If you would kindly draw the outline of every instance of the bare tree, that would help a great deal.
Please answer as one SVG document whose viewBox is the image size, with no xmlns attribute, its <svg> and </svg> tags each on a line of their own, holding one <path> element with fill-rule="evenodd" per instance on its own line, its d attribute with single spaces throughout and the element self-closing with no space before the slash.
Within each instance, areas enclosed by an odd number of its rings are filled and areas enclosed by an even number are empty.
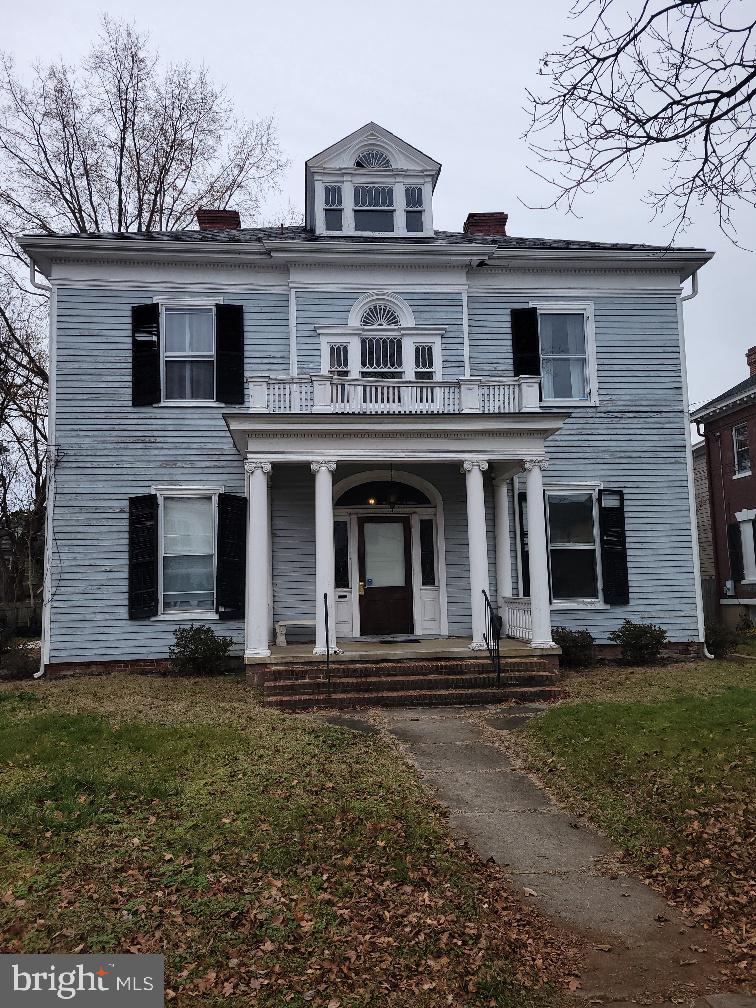
<svg viewBox="0 0 756 1008">
<path fill-rule="evenodd" d="M 0 57 L 0 550 L 10 542 L 21 553 L 41 531 L 46 489 L 46 296 L 26 282 L 25 259 L 13 236 L 23 231 L 64 232 L 173 230 L 191 226 L 198 207 L 225 208 L 232 202 L 250 224 L 256 220 L 264 197 L 276 184 L 284 166 L 271 117 L 241 122 L 223 92 L 210 81 L 205 69 L 183 64 L 164 68 L 146 36 L 130 24 L 104 17 L 98 40 L 80 67 L 59 63 L 36 68 L 31 82 L 25 84 L 8 56 Z"/>
<path fill-rule="evenodd" d="M 157 55 L 151 51 L 148 40 L 131 25 L 104 17 L 100 39 L 79 69 L 61 63 L 37 69 L 33 85 L 26 87 L 18 78 L 8 57 L 2 62 L 0 125 L 0 223 L 7 234 L 20 230 L 131 231 L 175 229 L 190 226 L 198 207 L 225 208 L 231 200 L 250 222 L 258 215 L 262 198 L 275 183 L 283 167 L 271 118 L 240 123 L 223 93 L 210 82 L 204 69 L 182 64 L 161 71 Z"/>
<path fill-rule="evenodd" d="M 577 194 L 591 192 L 626 168 L 635 171 L 649 154 L 661 151 L 665 158 L 661 184 L 646 195 L 653 211 L 666 217 L 676 233 L 688 225 L 695 205 L 714 205 L 723 231 L 736 240 L 735 210 L 740 206 L 756 207 L 756 10 L 752 3 L 728 0 L 636 0 L 632 14 L 617 0 L 576 0 L 570 13 L 579 30 L 567 35 L 562 50 L 545 54 L 539 71 L 548 81 L 541 94 L 528 93 L 532 120 L 526 135 L 542 166 L 537 173 L 556 187 L 557 195 L 551 205 L 564 204 L 573 211 Z"/>
</svg>

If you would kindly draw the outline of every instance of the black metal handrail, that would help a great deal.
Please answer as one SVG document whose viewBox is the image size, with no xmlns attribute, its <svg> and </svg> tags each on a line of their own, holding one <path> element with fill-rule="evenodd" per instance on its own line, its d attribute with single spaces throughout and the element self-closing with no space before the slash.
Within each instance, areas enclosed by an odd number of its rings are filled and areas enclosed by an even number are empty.
<svg viewBox="0 0 756 1008">
<path fill-rule="evenodd" d="M 484 605 L 485 624 L 484 639 L 492 665 L 493 670 L 497 678 L 497 687 L 501 686 L 500 640 L 503 624 L 502 618 L 494 609 L 486 591 L 482 590 Z"/>
<path fill-rule="evenodd" d="M 329 617 L 328 594 L 324 593 L 323 599 L 324 601 L 325 648 L 326 678 L 327 686 L 330 690 L 331 681 L 330 668 L 330 634 Z"/>
</svg>

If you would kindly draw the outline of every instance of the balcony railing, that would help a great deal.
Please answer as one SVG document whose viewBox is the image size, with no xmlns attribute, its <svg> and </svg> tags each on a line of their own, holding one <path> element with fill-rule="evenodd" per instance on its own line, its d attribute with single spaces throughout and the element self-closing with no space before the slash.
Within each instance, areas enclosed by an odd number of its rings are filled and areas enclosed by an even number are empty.
<svg viewBox="0 0 756 1008">
<path fill-rule="evenodd" d="M 310 375 L 301 377 L 279 377 L 255 376 L 247 378 L 250 411 L 265 413 L 423 414 L 485 413 L 492 414 L 516 413 L 540 410 L 539 379 L 535 377 L 521 377 L 509 379 L 486 379 L 468 378 L 440 381 L 425 381 L 336 378 L 329 375 Z"/>
</svg>

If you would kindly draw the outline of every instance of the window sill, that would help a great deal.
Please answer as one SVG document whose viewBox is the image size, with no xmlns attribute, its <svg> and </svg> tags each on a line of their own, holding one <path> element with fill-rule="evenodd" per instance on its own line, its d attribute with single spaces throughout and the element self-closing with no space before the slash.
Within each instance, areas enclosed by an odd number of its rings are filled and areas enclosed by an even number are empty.
<svg viewBox="0 0 756 1008">
<path fill-rule="evenodd" d="M 738 479 L 752 476 L 752 471 L 743 471 L 745 472 L 734 473 L 732 479 Z"/>
<path fill-rule="evenodd" d="M 212 406 L 223 406 L 227 405 L 216 400 L 164 400 L 154 405 L 162 407 L 170 407 L 177 406 L 181 407 Z"/>
<path fill-rule="evenodd" d="M 598 400 L 568 399 L 549 399 L 541 401 L 541 408 L 547 408 L 552 407 L 561 409 L 566 408 L 572 409 L 578 407 L 583 408 L 599 406 Z"/>
<path fill-rule="evenodd" d="M 551 602 L 551 611 L 578 610 L 588 610 L 603 611 L 611 608 L 608 604 L 594 600 L 572 600 L 568 601 L 561 601 Z"/>
<path fill-rule="evenodd" d="M 211 621 L 218 621 L 220 618 L 218 613 L 207 611 L 197 611 L 192 613 L 163 613 L 150 618 L 154 621 L 176 622 L 183 621 L 200 621 L 204 622 Z"/>
</svg>

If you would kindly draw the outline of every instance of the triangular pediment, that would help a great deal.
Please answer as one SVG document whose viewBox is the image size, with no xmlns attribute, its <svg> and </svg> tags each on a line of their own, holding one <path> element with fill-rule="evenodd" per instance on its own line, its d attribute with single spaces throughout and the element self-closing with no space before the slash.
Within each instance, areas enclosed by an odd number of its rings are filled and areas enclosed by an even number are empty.
<svg viewBox="0 0 756 1008">
<path fill-rule="evenodd" d="M 363 150 L 373 149 L 383 152 L 389 159 L 393 168 L 406 171 L 415 171 L 433 174 L 434 184 L 441 169 L 441 164 L 378 124 L 370 122 L 312 157 L 305 163 L 308 171 L 351 168 Z"/>
</svg>

